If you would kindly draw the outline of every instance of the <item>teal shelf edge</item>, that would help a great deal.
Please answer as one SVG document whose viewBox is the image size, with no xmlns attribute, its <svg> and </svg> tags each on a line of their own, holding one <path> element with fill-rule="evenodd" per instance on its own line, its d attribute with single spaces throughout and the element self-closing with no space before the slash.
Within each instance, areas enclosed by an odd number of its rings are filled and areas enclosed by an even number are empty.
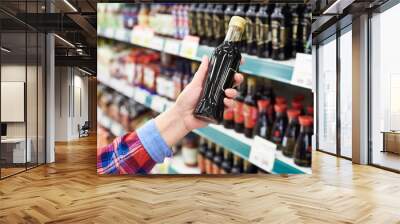
<svg viewBox="0 0 400 224">
<path fill-rule="evenodd" d="M 181 174 L 179 172 L 174 169 L 170 164 L 168 167 L 168 174 Z"/>
</svg>

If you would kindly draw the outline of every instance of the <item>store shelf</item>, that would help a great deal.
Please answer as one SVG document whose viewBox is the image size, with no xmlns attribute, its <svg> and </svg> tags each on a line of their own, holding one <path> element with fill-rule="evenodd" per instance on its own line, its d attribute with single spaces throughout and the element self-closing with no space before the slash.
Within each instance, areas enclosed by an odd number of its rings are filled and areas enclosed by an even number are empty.
<svg viewBox="0 0 400 224">
<path fill-rule="evenodd" d="M 227 129 L 220 125 L 211 124 L 206 127 L 195 130 L 194 132 L 220 145 L 246 160 L 248 160 L 252 144 L 253 144 L 253 139 L 248 138 L 243 135 L 238 133 L 233 130 Z M 126 85 L 120 80 L 116 81 L 101 74 L 99 74 L 98 80 L 102 83 L 134 99 L 138 102 L 157 112 L 161 112 L 165 110 L 174 103 L 173 102 L 161 96 L 153 95 L 142 89 Z M 298 166 L 294 164 L 293 159 L 284 156 L 281 151 L 277 151 L 273 169 L 272 172 L 276 174 L 311 174 L 311 169 Z M 125 88 L 130 88 L 131 90 Z"/>
<path fill-rule="evenodd" d="M 97 108 L 97 120 L 100 125 L 109 130 L 115 136 L 120 136 L 126 133 L 126 132 L 122 126 L 117 122 L 113 120 L 103 113 L 103 111 L 99 108 Z"/>
<path fill-rule="evenodd" d="M 134 38 L 131 31 L 123 29 L 116 30 L 109 28 L 104 29 L 98 28 L 98 35 L 102 37 L 148 48 L 155 50 L 168 52 L 168 53 L 194 60 L 200 61 L 203 55 L 211 55 L 214 48 L 212 47 L 200 45 L 197 49 L 195 56 L 189 57 L 185 54 L 182 54 L 180 50 L 183 41 L 170 38 L 167 38 L 154 35 L 147 39 L 143 38 Z M 245 54 L 242 54 L 246 63 L 240 66 L 240 71 L 247 74 L 267 78 L 297 86 L 297 85 L 292 82 L 292 77 L 295 61 L 294 59 L 283 61 L 277 61 L 270 59 L 265 59 Z"/>
</svg>

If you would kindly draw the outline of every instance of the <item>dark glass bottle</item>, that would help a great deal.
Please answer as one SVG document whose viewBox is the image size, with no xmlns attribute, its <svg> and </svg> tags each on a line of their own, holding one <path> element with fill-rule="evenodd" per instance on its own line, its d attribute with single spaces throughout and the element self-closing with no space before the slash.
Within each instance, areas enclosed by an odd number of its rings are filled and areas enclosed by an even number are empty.
<svg viewBox="0 0 400 224">
<path fill-rule="evenodd" d="M 243 110 L 244 120 L 244 133 L 246 137 L 252 138 L 254 134 L 254 130 L 256 125 L 258 116 L 257 103 L 255 96 L 255 79 L 253 78 L 248 78 L 247 93 L 247 94 L 244 100 Z"/>
<path fill-rule="evenodd" d="M 304 9 L 303 4 L 294 4 L 290 6 L 291 10 L 291 26 L 292 26 L 291 30 L 292 38 L 291 36 L 292 44 L 292 50 L 291 57 L 295 58 L 297 52 L 303 52 L 302 44 L 301 39 L 301 25 L 300 23 L 302 19 Z"/>
<path fill-rule="evenodd" d="M 246 89 L 246 85 L 243 83 L 239 86 L 238 95 L 235 100 L 236 102 L 234 109 L 234 127 L 235 131 L 239 133 L 243 133 L 244 129 L 244 121 L 243 110 L 244 100 Z"/>
<path fill-rule="evenodd" d="M 222 122 L 223 118 L 224 105 L 223 100 L 225 96 L 224 90 L 232 87 L 234 79 L 234 73 L 238 70 L 241 58 L 239 47 L 240 40 L 243 33 L 246 21 L 242 17 L 233 16 L 230 22 L 229 29 L 226 35 L 224 42 L 215 49 L 210 59 L 210 62 L 208 68 L 207 77 L 204 84 L 204 88 L 199 101 L 195 109 L 194 114 L 196 117 L 210 122 L 218 123 Z"/>
<path fill-rule="evenodd" d="M 214 4 L 209 3 L 204 11 L 204 22 L 205 34 L 205 38 L 203 44 L 212 46 L 213 42 L 213 16 Z"/>
<path fill-rule="evenodd" d="M 235 13 L 233 14 L 236 16 L 238 16 L 242 18 L 245 18 L 246 14 L 246 5 L 244 4 L 239 4 L 236 9 Z M 247 46 L 246 35 L 243 35 L 241 39 L 240 48 L 242 52 L 246 52 Z M 245 32 L 245 29 L 244 30 Z"/>
<path fill-rule="evenodd" d="M 234 174 L 238 174 L 243 173 L 243 168 L 242 170 L 243 166 L 243 161 L 239 156 L 235 155 L 234 156 L 234 160 L 232 168 L 230 173 Z"/>
<path fill-rule="evenodd" d="M 223 124 L 225 128 L 230 129 L 234 128 L 234 112 L 233 108 L 225 108 L 224 111 L 223 120 Z"/>
<path fill-rule="evenodd" d="M 272 52 L 271 57 L 275 60 L 284 60 L 288 59 L 291 53 L 290 50 L 291 47 L 289 38 L 290 30 L 290 11 L 286 5 L 278 4 L 271 16 L 271 20 L 272 42 Z"/>
<path fill-rule="evenodd" d="M 259 117 L 257 123 L 256 134 L 261 137 L 265 139 L 268 139 L 270 135 L 271 124 L 270 124 L 268 119 L 267 108 L 269 107 L 270 101 L 271 100 L 260 98 L 257 102 L 259 114 Z"/>
<path fill-rule="evenodd" d="M 224 20 L 224 16 L 223 5 L 221 4 L 217 4 L 219 5 L 216 5 L 213 11 L 213 20 L 212 18 L 213 27 L 212 25 L 213 31 L 213 39 L 212 44 L 213 46 L 217 46 L 220 43 L 222 43 L 225 35 Z"/>
<path fill-rule="evenodd" d="M 271 41 L 267 40 L 270 39 L 270 26 L 269 15 L 267 11 L 267 6 L 261 6 L 258 11 L 256 17 L 256 42 L 257 48 L 256 46 L 257 52 L 257 56 L 264 58 L 270 57 L 269 56 L 269 47 L 267 43 Z"/>
<path fill-rule="evenodd" d="M 312 141 L 313 129 L 312 131 L 313 120 L 311 116 L 300 116 L 299 119 L 301 127 L 300 132 L 300 134 L 297 139 L 294 150 L 294 163 L 300 166 L 309 167 L 311 167 L 312 145 Z"/>
<path fill-rule="evenodd" d="M 207 149 L 208 149 L 206 153 L 205 166 L 206 174 L 212 174 L 213 172 L 213 159 L 215 151 L 215 148 L 213 143 L 211 142 L 210 141 Z"/>
<path fill-rule="evenodd" d="M 287 114 L 289 119 L 289 123 L 284 136 L 283 139 L 281 146 L 280 146 L 284 155 L 288 157 L 292 157 L 293 155 L 294 147 L 298 136 L 300 131 L 300 127 L 299 123 L 298 118 L 300 114 L 300 111 L 295 109 L 288 109 Z"/>
<path fill-rule="evenodd" d="M 206 153 L 208 149 L 207 142 L 204 138 L 201 137 L 200 139 L 200 143 L 198 155 L 198 165 L 201 172 L 201 174 L 205 174 L 206 172 L 205 159 L 206 161 Z"/>
<path fill-rule="evenodd" d="M 224 158 L 222 162 L 221 167 L 220 173 L 222 174 L 226 174 L 231 172 L 232 166 L 232 152 L 231 154 L 228 150 L 224 150 Z"/>
<path fill-rule="evenodd" d="M 287 108 L 286 104 L 277 104 L 274 106 L 276 114 L 276 119 L 273 126 L 271 134 L 271 141 L 278 145 L 280 145 L 282 141 L 287 125 L 288 122 L 286 114 L 286 108 Z"/>
<path fill-rule="evenodd" d="M 248 10 L 246 13 L 246 22 L 247 20 L 246 27 L 246 53 L 250 54 L 251 55 L 255 55 L 257 54 L 257 50 L 256 31 L 256 23 L 257 5 L 250 5 Z"/>
<path fill-rule="evenodd" d="M 195 13 L 196 21 L 196 27 L 197 35 L 198 35 L 200 39 L 200 43 L 203 44 L 205 37 L 204 19 L 204 15 L 205 5 L 204 3 L 200 3 L 196 9 L 196 15 Z"/>
<path fill-rule="evenodd" d="M 220 174 L 222 161 L 223 161 L 223 150 L 219 145 L 218 147 L 217 145 L 216 150 L 213 160 L 213 174 Z"/>
<path fill-rule="evenodd" d="M 258 167 L 249 162 L 250 161 L 244 160 L 243 165 L 243 173 L 245 173 L 254 174 L 258 172 Z"/>
<path fill-rule="evenodd" d="M 232 16 L 234 16 L 235 10 L 235 5 L 231 4 L 228 4 L 224 12 L 224 36 L 227 32 L 229 27 L 229 23 Z"/>
<path fill-rule="evenodd" d="M 197 35 L 197 27 L 196 14 L 196 9 L 198 5 L 199 4 L 191 4 L 191 5 L 188 11 L 188 19 L 189 25 L 188 23 L 189 29 L 189 34 L 192 35 Z"/>
<path fill-rule="evenodd" d="M 301 20 L 301 26 L 302 30 L 301 35 L 301 40 L 302 52 L 304 53 L 311 54 L 311 45 L 310 41 L 311 37 L 311 31 L 312 15 L 311 11 L 312 11 L 310 6 L 307 6 L 303 14 L 303 16 Z"/>
</svg>

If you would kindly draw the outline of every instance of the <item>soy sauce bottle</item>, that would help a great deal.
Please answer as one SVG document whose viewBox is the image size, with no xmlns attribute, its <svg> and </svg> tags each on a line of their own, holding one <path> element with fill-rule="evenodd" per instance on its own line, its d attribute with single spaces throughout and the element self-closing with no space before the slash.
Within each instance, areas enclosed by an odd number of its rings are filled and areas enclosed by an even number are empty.
<svg viewBox="0 0 400 224">
<path fill-rule="evenodd" d="M 204 138 L 201 137 L 200 139 L 200 143 L 198 151 L 198 155 L 197 161 L 198 159 L 198 165 L 200 169 L 201 173 L 201 174 L 205 174 L 206 172 L 205 159 L 206 161 L 206 153 L 208 149 L 207 142 Z"/>
<path fill-rule="evenodd" d="M 188 11 L 189 33 L 191 35 L 197 35 L 197 31 L 196 12 L 196 7 L 199 5 L 197 4 L 191 4 L 191 5 Z"/>
<path fill-rule="evenodd" d="M 271 41 L 270 24 L 270 18 L 267 8 L 271 6 L 260 6 L 259 10 L 256 15 L 256 26 L 255 31 L 257 55 L 258 57 L 267 58 L 270 56 Z"/>
<path fill-rule="evenodd" d="M 234 174 L 238 174 L 243 173 L 243 160 L 239 157 L 236 155 L 234 155 L 234 160 L 232 168 L 230 173 Z"/>
<path fill-rule="evenodd" d="M 221 166 L 220 173 L 222 174 L 226 174 L 231 172 L 232 166 L 232 152 L 231 154 L 228 150 L 224 150 L 224 159 L 221 164 Z"/>
<path fill-rule="evenodd" d="M 287 108 L 286 104 L 277 104 L 274 106 L 276 114 L 276 119 L 272 129 L 271 136 L 271 142 L 272 140 L 275 144 L 279 145 L 283 142 L 282 141 L 287 125 L 288 122 L 286 114 L 286 108 Z M 279 146 L 278 149 L 279 151 Z"/>
<path fill-rule="evenodd" d="M 291 57 L 294 58 L 296 57 L 296 53 L 298 52 L 302 52 L 303 50 L 301 41 L 300 36 L 301 38 L 301 32 L 300 21 L 301 21 L 304 8 L 303 9 L 303 4 L 298 4 L 296 5 L 291 5 L 291 25 L 291 32 L 292 36 L 291 38 L 292 42 L 291 45 L 292 43 L 291 49 L 292 47 Z"/>
<path fill-rule="evenodd" d="M 223 124 L 225 128 L 230 129 L 234 128 L 234 109 L 232 108 L 226 108 L 224 109 L 223 120 Z"/>
<path fill-rule="evenodd" d="M 289 58 L 290 54 L 290 48 L 291 48 L 289 39 L 290 23 L 290 11 L 286 5 L 278 4 L 271 16 L 272 41 L 272 52 L 271 57 L 275 60 L 285 60 Z"/>
<path fill-rule="evenodd" d="M 301 36 L 301 40 L 302 52 L 304 53 L 311 54 L 311 46 L 310 42 L 311 32 L 312 12 L 311 7 L 309 6 L 307 6 L 303 14 L 303 16 L 301 20 L 301 30 L 302 28 Z"/>
<path fill-rule="evenodd" d="M 232 87 L 234 78 L 235 71 L 237 71 L 239 67 L 241 56 L 239 48 L 242 35 L 243 34 L 246 22 L 243 18 L 236 16 L 231 18 L 228 30 L 224 42 L 215 49 L 210 59 L 210 62 L 208 68 L 207 77 L 205 81 L 204 88 L 199 101 L 195 109 L 194 114 L 197 118 L 216 123 L 222 122 L 223 118 L 224 105 L 223 100 L 225 96 L 224 90 Z"/>
<path fill-rule="evenodd" d="M 213 31 L 213 39 L 212 44 L 213 46 L 217 46 L 219 43 L 223 42 L 223 39 L 225 35 L 224 18 L 223 4 L 217 4 L 213 11 L 212 27 Z"/>
<path fill-rule="evenodd" d="M 220 174 L 221 166 L 223 159 L 223 149 L 219 146 L 217 146 L 216 149 L 215 156 L 214 154 L 213 161 L 213 174 Z"/>
<path fill-rule="evenodd" d="M 236 10 L 234 14 L 236 16 L 238 16 L 242 18 L 245 18 L 246 14 L 246 5 L 244 4 L 239 4 L 236 9 Z M 243 35 L 241 41 L 240 48 L 242 52 L 246 52 L 247 48 L 247 44 L 246 35 Z M 245 25 L 244 27 L 244 32 L 245 30 Z"/>
<path fill-rule="evenodd" d="M 282 152 L 285 156 L 289 157 L 293 157 L 293 153 L 295 144 L 300 131 L 300 127 L 299 123 L 298 118 L 300 114 L 300 111 L 295 109 L 288 109 L 287 114 L 289 119 L 289 123 L 284 136 L 283 139 L 281 146 Z"/>
<path fill-rule="evenodd" d="M 312 128 L 313 122 L 313 118 L 310 116 L 305 115 L 307 116 L 300 116 L 299 119 L 301 127 L 300 132 L 300 134 L 297 139 L 294 150 L 294 163 L 300 166 L 309 167 L 311 167 L 312 142 L 312 136 L 313 132 Z"/>
<path fill-rule="evenodd" d="M 250 5 L 250 6 L 247 12 L 246 13 L 246 22 L 247 20 L 246 27 L 246 53 L 251 55 L 255 55 L 257 54 L 257 50 L 256 31 L 256 15 L 257 5 Z"/>
<path fill-rule="evenodd" d="M 235 12 L 235 5 L 231 4 L 228 4 L 224 12 L 224 35 L 226 34 L 229 28 L 229 23 L 232 16 L 234 16 Z"/>
<path fill-rule="evenodd" d="M 267 109 L 270 103 L 270 100 L 264 99 L 259 99 L 257 102 L 259 114 L 259 116 L 256 127 L 256 134 L 261 137 L 265 139 L 268 139 L 270 135 L 270 131 L 271 127 L 268 118 Z"/>
<path fill-rule="evenodd" d="M 236 101 L 234 109 L 234 127 L 235 131 L 239 133 L 243 133 L 244 129 L 244 120 L 243 109 L 246 87 L 244 83 L 243 83 L 239 86 L 238 95 L 235 100 Z"/>
<path fill-rule="evenodd" d="M 203 44 L 205 40 L 206 36 L 205 37 L 204 19 L 204 15 L 205 5 L 206 4 L 203 3 L 199 4 L 195 11 L 196 25 L 196 30 L 197 34 L 200 38 L 200 43 Z"/>
<path fill-rule="evenodd" d="M 258 116 L 257 103 L 255 96 L 255 79 L 253 78 L 248 78 L 247 93 L 247 94 L 244 100 L 243 110 L 244 120 L 244 124 L 245 128 L 244 129 L 244 133 L 246 137 L 252 138 L 254 134 L 254 130 L 256 125 Z"/>
<path fill-rule="evenodd" d="M 205 156 L 206 157 L 205 162 L 205 166 L 206 174 L 212 174 L 213 172 L 213 159 L 215 151 L 215 148 L 213 143 L 211 142 L 210 141 Z"/>
<path fill-rule="evenodd" d="M 204 11 L 204 21 L 205 35 L 205 39 L 203 43 L 204 44 L 208 45 L 213 46 L 213 14 L 214 4 L 207 4 L 207 6 L 205 10 Z"/>
</svg>

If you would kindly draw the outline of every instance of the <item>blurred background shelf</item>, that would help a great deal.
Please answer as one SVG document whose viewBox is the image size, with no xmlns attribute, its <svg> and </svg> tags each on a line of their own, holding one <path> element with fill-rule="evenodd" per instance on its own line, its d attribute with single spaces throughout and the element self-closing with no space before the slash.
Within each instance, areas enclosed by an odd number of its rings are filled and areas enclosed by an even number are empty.
<svg viewBox="0 0 400 224">
<path fill-rule="evenodd" d="M 126 134 L 126 132 L 122 126 L 117 122 L 111 119 L 111 118 L 104 114 L 100 108 L 97 108 L 97 119 L 100 125 L 107 129 L 111 131 L 111 133 L 115 136 L 120 136 Z"/>
<path fill-rule="evenodd" d="M 209 46 L 199 45 L 194 57 L 189 57 L 181 53 L 180 49 L 182 45 L 182 40 L 162 37 L 156 35 L 152 36 L 148 39 L 142 38 L 134 38 L 131 31 L 123 29 L 115 30 L 111 28 L 98 28 L 98 36 L 122 42 L 160 51 L 164 51 L 170 54 L 187 58 L 192 60 L 201 61 L 201 57 L 204 55 L 210 55 L 214 48 Z M 244 73 L 252 75 L 270 79 L 304 88 L 304 86 L 297 85 L 292 83 L 292 77 L 295 63 L 295 59 L 292 59 L 284 61 L 278 61 L 270 59 L 261 58 L 243 53 L 242 55 L 246 63 L 240 66 L 240 71 Z"/>
<path fill-rule="evenodd" d="M 253 139 L 245 137 L 244 135 L 238 133 L 233 130 L 227 129 L 220 125 L 211 124 L 206 127 L 195 130 L 195 133 L 208 139 L 217 144 L 222 146 L 236 155 L 248 161 Z M 113 78 L 109 78 L 104 74 L 98 74 L 98 81 L 131 98 L 149 108 L 157 112 L 162 112 L 175 102 L 169 100 L 164 97 L 152 94 L 145 90 L 125 84 L 125 81 Z M 311 168 L 306 168 L 295 165 L 293 159 L 284 156 L 281 151 L 277 151 L 272 173 L 277 174 L 311 174 Z M 118 128 L 109 129 L 117 132 Z M 98 116 L 102 117 L 101 110 L 100 113 L 98 111 Z"/>
</svg>

